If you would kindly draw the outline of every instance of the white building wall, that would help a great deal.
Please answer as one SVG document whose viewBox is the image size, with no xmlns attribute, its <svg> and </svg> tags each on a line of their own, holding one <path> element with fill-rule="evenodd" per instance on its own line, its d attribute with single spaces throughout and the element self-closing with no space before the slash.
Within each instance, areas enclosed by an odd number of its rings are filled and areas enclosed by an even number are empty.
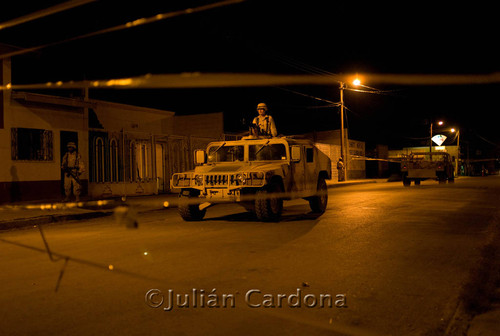
<svg viewBox="0 0 500 336">
<path fill-rule="evenodd" d="M 5 159 L 12 166 L 16 166 L 19 180 L 24 181 L 37 181 L 60 180 L 61 155 L 65 154 L 60 152 L 60 131 L 72 131 L 78 133 L 78 150 L 83 158 L 88 158 L 88 152 L 87 147 L 88 139 L 88 133 L 85 124 L 84 116 L 83 112 L 54 111 L 50 109 L 37 107 L 32 106 L 28 107 L 12 99 L 7 110 L 8 119 L 5 126 L 2 144 L 9 148 L 2 155 L 2 159 Z M 52 131 L 53 147 L 53 155 L 51 161 L 36 161 L 12 160 L 11 155 L 11 128 L 28 128 L 49 130 Z M 88 174 L 84 173 L 81 179 L 88 179 Z M 5 176 L 1 176 L 1 180 L 5 180 Z"/>
</svg>

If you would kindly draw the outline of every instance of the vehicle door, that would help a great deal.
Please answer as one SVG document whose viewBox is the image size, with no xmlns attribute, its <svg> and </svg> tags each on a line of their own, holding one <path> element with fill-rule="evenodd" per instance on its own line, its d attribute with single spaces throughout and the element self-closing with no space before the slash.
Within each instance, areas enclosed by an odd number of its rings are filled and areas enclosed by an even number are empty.
<svg viewBox="0 0 500 336">
<path fill-rule="evenodd" d="M 318 160 L 316 151 L 315 151 L 314 147 L 308 145 L 304 146 L 305 156 L 304 154 L 305 162 L 305 191 L 309 193 L 310 192 L 315 192 L 317 188 L 317 178 L 318 174 L 317 161 Z"/>
<path fill-rule="evenodd" d="M 287 183 L 289 185 L 288 190 L 294 192 L 305 192 L 305 157 L 304 146 L 298 146 L 300 149 L 300 161 L 290 162 L 290 171 Z M 291 151 L 291 146 L 290 149 Z"/>
</svg>

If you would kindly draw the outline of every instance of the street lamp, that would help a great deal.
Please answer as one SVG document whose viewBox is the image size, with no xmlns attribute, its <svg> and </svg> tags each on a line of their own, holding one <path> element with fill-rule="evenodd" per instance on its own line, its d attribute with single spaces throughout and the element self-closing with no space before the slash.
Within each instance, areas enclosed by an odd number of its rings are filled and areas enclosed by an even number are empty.
<svg viewBox="0 0 500 336">
<path fill-rule="evenodd" d="M 341 135 L 340 141 L 341 153 L 341 158 L 343 162 L 344 166 L 344 180 L 345 180 L 347 176 L 348 164 L 346 158 L 345 160 L 347 152 L 345 151 L 344 124 L 344 91 L 346 88 L 346 84 L 343 82 L 339 82 L 340 86 L 339 85 L 340 95 L 340 113 Z M 354 79 L 352 83 L 353 85 L 357 86 L 361 85 L 361 81 L 357 78 L 355 79 Z"/>
<path fill-rule="evenodd" d="M 344 177 L 338 180 L 345 180 L 346 177 L 347 165 L 344 154 L 344 105 L 343 94 L 345 87 L 345 83 L 343 82 L 339 82 L 340 86 L 339 88 L 340 92 L 340 126 L 341 130 L 340 141 L 340 157 L 342 160 L 344 167 Z"/>
<path fill-rule="evenodd" d="M 456 128 L 452 128 L 449 130 L 453 133 L 457 132 L 456 133 L 457 143 L 457 154 L 455 172 L 455 176 L 458 176 L 458 167 L 460 159 L 460 131 L 455 129 Z"/>
</svg>

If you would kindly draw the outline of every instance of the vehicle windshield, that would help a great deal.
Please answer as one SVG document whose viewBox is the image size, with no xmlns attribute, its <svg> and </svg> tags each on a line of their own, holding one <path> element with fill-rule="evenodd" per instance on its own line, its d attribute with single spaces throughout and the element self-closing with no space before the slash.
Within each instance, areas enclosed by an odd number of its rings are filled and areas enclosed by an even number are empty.
<svg viewBox="0 0 500 336">
<path fill-rule="evenodd" d="M 286 160 L 287 158 L 286 153 L 286 149 L 284 144 L 264 144 L 260 145 L 249 145 L 249 161 L 257 161 L 278 160 Z"/>
<path fill-rule="evenodd" d="M 219 145 L 215 146 L 209 147 L 208 152 L 208 162 L 225 162 L 244 161 L 244 147 L 240 145 L 241 146 L 233 146 Z"/>
</svg>

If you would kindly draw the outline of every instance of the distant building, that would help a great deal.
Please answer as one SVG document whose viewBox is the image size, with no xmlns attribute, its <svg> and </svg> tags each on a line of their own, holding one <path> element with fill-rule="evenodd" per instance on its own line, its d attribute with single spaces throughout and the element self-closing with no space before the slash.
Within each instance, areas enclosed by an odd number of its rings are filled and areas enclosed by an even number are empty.
<svg viewBox="0 0 500 336">
<path fill-rule="evenodd" d="M 63 193 L 61 163 L 68 142 L 75 142 L 86 166 L 86 171 L 81 177 L 84 193 L 96 198 L 113 196 L 154 194 L 169 191 L 169 178 L 175 172 L 183 171 L 193 167 L 192 149 L 203 148 L 209 142 L 223 138 L 223 113 L 201 114 L 177 117 L 174 112 L 115 103 L 79 97 L 70 98 L 36 93 L 5 90 L 0 93 L 0 159 L 2 163 L 0 173 L 0 202 L 51 199 L 60 199 Z M 0 84 L 5 85 L 11 82 L 11 63 L 9 58 L 1 61 Z"/>
<path fill-rule="evenodd" d="M 346 150 L 344 161 L 347 173 L 347 179 L 361 179 L 366 178 L 365 149 L 365 142 L 349 139 L 347 130 L 345 130 L 345 136 Z M 336 167 L 336 163 L 341 156 L 340 144 L 341 134 L 340 130 L 331 130 L 329 131 L 323 131 L 307 133 L 304 136 L 314 141 L 317 147 L 324 153 L 329 156 L 332 162 L 332 179 L 337 180 L 338 174 Z"/>
</svg>

